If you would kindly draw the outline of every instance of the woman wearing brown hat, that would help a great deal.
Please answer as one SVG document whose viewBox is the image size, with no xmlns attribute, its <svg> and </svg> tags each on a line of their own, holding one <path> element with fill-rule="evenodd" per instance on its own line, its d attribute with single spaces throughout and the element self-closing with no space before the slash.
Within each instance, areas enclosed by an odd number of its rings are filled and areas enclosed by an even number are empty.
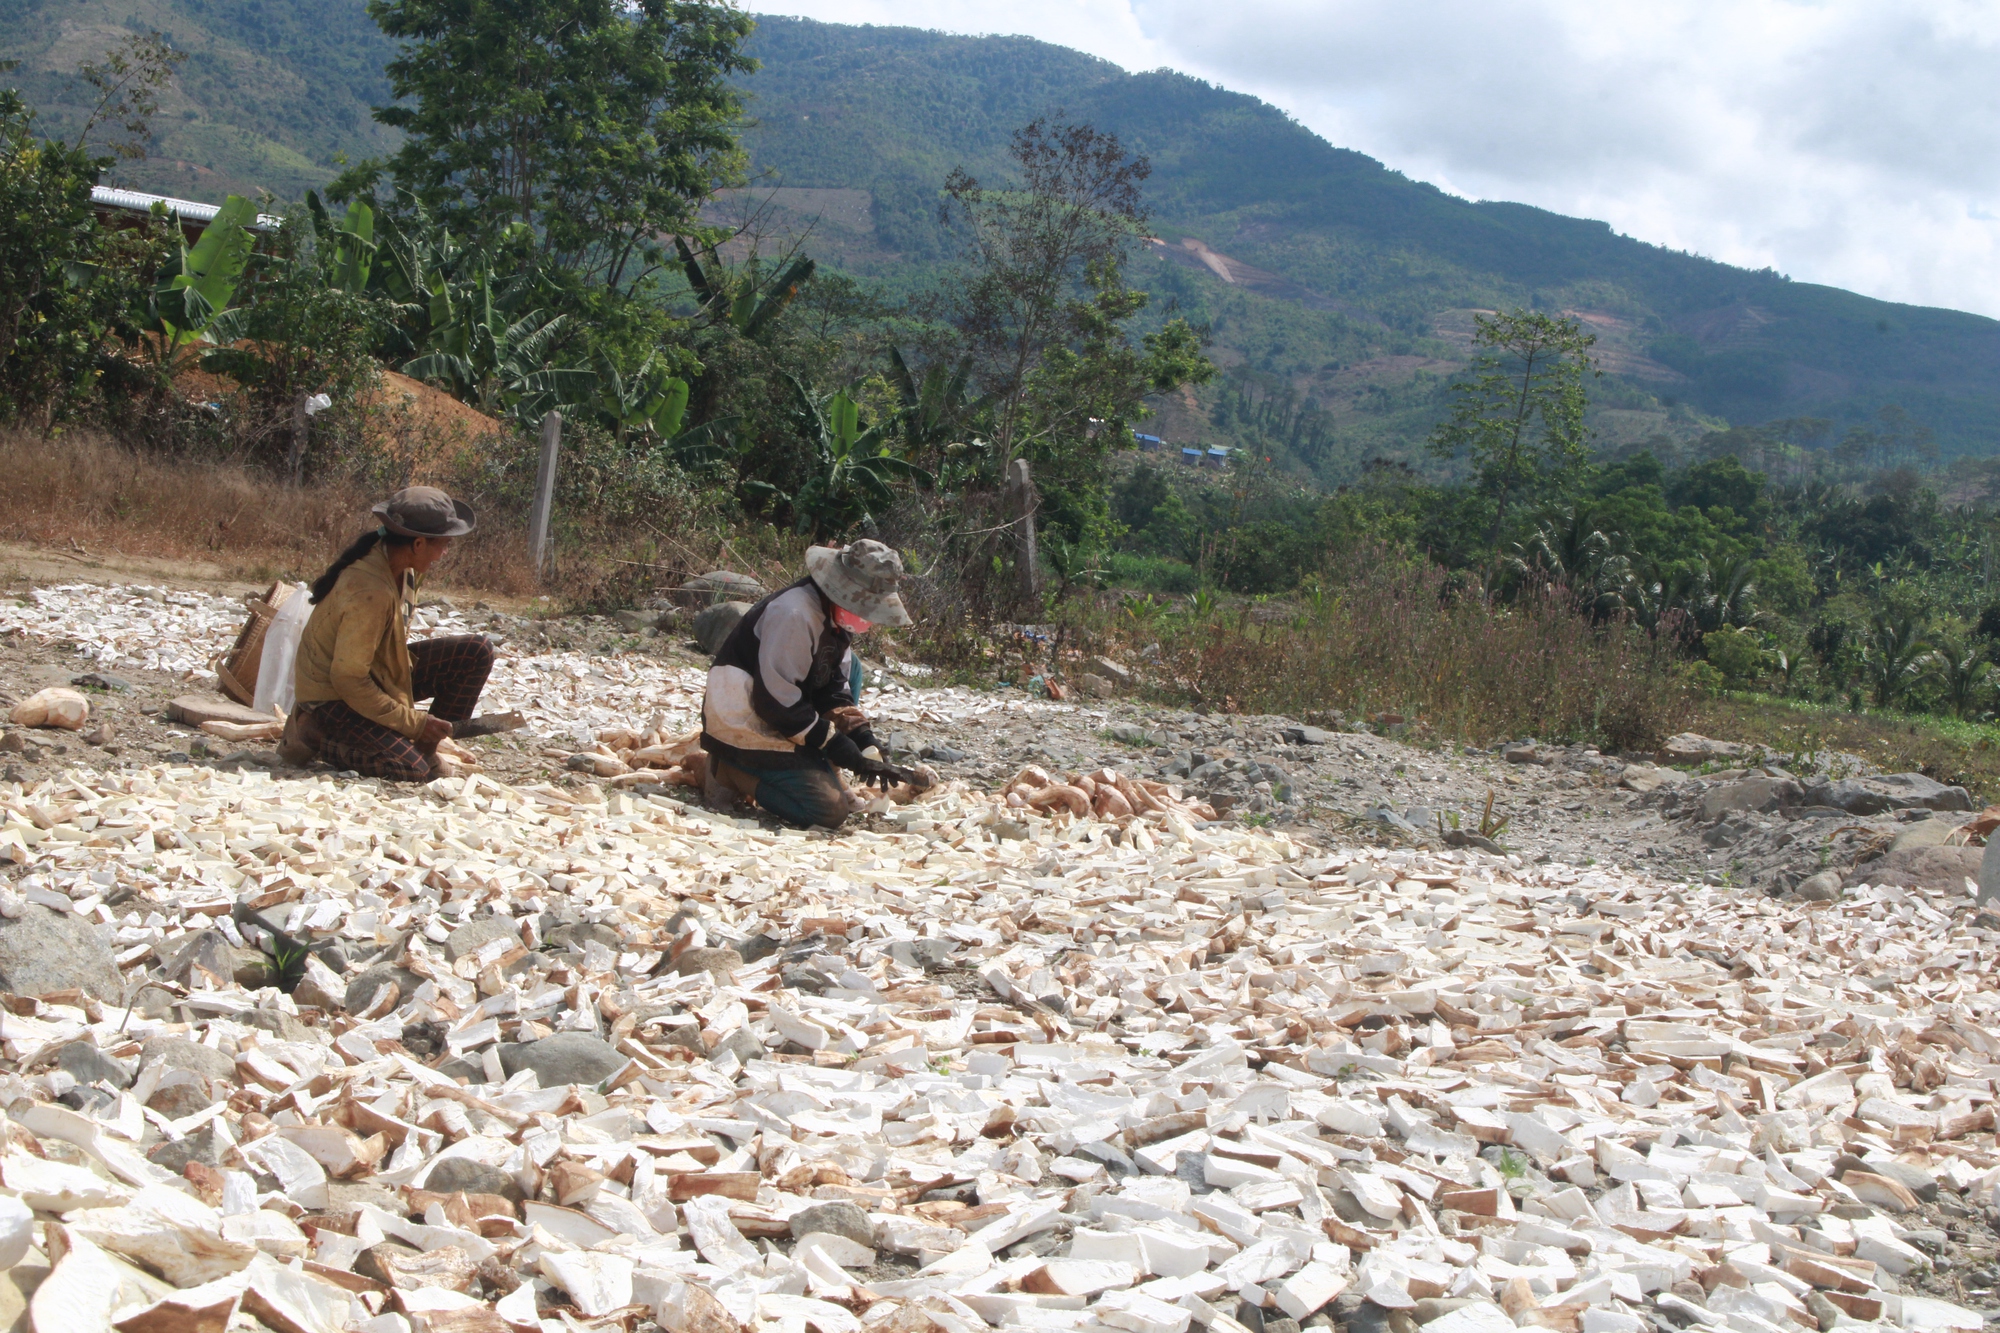
<svg viewBox="0 0 2000 1333">
<path fill-rule="evenodd" d="M 374 777 L 423 782 L 437 775 L 435 749 L 451 732 L 451 722 L 470 718 L 493 664 L 493 648 L 483 635 L 407 640 L 417 581 L 449 550 L 453 540 L 474 531 L 473 510 L 434 487 L 407 487 L 373 508 L 382 525 L 354 541 L 310 587 L 313 610 L 299 643 L 295 671 L 296 703 L 278 753 L 285 762 L 302 767 L 315 758 Z M 415 708 L 421 698 L 433 701 L 427 713 Z"/>
</svg>

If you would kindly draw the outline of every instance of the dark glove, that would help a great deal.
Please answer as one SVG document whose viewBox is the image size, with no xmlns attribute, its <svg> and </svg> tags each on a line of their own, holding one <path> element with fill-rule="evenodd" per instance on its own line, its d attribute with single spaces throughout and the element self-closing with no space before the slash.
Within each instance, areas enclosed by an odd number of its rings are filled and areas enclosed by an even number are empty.
<svg viewBox="0 0 2000 1333">
<path fill-rule="evenodd" d="M 833 736 L 822 750 L 822 754 L 835 765 L 861 775 L 866 783 L 879 786 L 885 791 L 901 782 L 919 783 L 916 775 L 878 760 L 870 759 L 861 753 L 861 747 L 855 743 L 854 733 Z"/>
<path fill-rule="evenodd" d="M 844 733 L 846 737 L 854 742 L 857 748 L 864 751 L 872 747 L 879 750 L 883 748 L 873 733 L 870 724 L 864 723 Z"/>
</svg>

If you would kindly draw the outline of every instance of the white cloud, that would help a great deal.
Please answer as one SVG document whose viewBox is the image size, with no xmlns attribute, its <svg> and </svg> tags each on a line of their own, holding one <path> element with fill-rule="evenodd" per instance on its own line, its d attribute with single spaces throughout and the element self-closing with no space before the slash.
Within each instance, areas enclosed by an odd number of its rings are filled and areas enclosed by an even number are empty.
<svg viewBox="0 0 2000 1333">
<path fill-rule="evenodd" d="M 1131 69 L 1167 66 L 1270 100 L 1331 141 L 1468 197 L 1514 200 L 1609 222 L 1621 233 L 1888 299 L 2000 314 L 2000 6 L 1968 0 L 1728 0 L 1403 0 L 1018 0 L 795 0 L 761 7 L 833 21 L 899 24 L 971 33 L 1023 33 L 1100 55 Z"/>
</svg>

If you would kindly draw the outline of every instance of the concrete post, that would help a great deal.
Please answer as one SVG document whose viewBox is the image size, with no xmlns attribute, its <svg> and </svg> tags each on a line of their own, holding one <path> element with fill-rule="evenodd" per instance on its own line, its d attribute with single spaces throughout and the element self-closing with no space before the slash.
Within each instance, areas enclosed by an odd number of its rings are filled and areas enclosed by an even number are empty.
<svg viewBox="0 0 2000 1333">
<path fill-rule="evenodd" d="M 559 411 L 552 410 L 545 414 L 541 424 L 541 454 L 532 509 L 529 539 L 533 564 L 537 578 L 545 578 L 549 571 L 550 536 L 553 496 L 561 434 L 562 419 Z"/>
<path fill-rule="evenodd" d="M 1035 518 L 1037 498 L 1032 481 L 1028 459 L 1017 458 L 1009 465 L 1006 489 L 1010 508 L 1015 511 L 1017 548 L 1022 595 L 1031 604 L 1039 604 L 1040 582 Z"/>
</svg>

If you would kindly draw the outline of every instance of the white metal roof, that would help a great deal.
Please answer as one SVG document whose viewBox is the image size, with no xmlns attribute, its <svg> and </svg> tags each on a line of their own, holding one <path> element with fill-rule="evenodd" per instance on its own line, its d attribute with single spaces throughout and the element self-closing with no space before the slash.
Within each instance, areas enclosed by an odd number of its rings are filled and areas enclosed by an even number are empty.
<svg viewBox="0 0 2000 1333">
<path fill-rule="evenodd" d="M 156 204 L 163 205 L 168 213 L 177 215 L 185 222 L 206 223 L 212 221 L 220 211 L 219 205 L 97 185 L 92 189 L 91 200 L 94 205 L 141 213 L 150 212 Z M 259 213 L 253 226 L 259 230 L 274 229 L 282 223 L 281 216 Z"/>
</svg>

